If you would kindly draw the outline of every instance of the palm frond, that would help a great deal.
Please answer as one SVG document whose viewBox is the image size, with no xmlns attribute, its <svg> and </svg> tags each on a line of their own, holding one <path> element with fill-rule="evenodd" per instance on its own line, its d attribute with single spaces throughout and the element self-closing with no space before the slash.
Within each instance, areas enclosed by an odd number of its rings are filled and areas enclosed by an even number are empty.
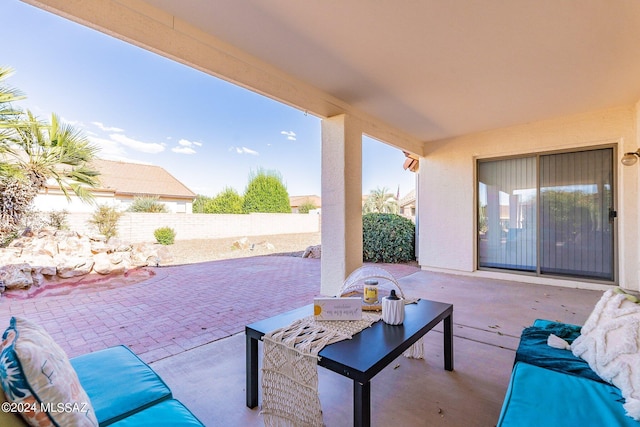
<svg viewBox="0 0 640 427">
<path fill-rule="evenodd" d="M 93 193 L 86 187 L 80 184 L 76 183 L 69 184 L 73 191 L 80 199 L 86 203 L 93 204 L 95 203 L 95 198 Z"/>
<path fill-rule="evenodd" d="M 12 87 L 2 84 L 3 81 L 11 76 L 14 72 L 14 70 L 8 67 L 0 66 L 0 127 L 5 128 L 7 122 L 12 122 L 15 118 L 21 114 L 20 110 L 12 106 L 12 103 L 24 99 L 25 97 L 21 91 Z M 0 134 L 0 142 L 3 138 L 3 134 Z"/>
</svg>

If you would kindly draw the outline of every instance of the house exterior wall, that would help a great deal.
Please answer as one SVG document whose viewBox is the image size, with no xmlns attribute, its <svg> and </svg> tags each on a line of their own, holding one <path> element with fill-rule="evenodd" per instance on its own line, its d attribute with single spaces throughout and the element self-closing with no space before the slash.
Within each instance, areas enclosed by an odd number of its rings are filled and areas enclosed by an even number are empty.
<svg viewBox="0 0 640 427">
<path fill-rule="evenodd" d="M 97 205 L 105 205 L 112 206 L 122 211 L 128 210 L 135 197 L 131 196 L 113 195 L 115 194 L 107 192 L 94 192 L 94 203 L 92 204 L 82 202 L 78 197 L 72 195 L 70 200 L 67 200 L 63 193 L 59 190 L 51 189 L 47 189 L 45 194 L 41 193 L 34 199 L 34 207 L 40 211 L 50 211 L 54 210 L 59 211 L 65 210 L 71 213 L 90 213 L 95 211 Z M 164 203 L 169 213 L 192 213 L 192 200 L 171 198 L 160 197 L 159 202 Z"/>
<path fill-rule="evenodd" d="M 61 190 L 57 189 L 48 188 L 39 193 L 34 200 L 34 209 L 45 212 L 52 211 L 60 211 L 65 210 L 68 212 L 93 212 L 97 204 L 113 206 L 118 207 L 118 204 L 112 192 L 94 192 L 94 204 L 82 202 L 77 196 L 72 196 L 73 192 L 69 189 L 70 197 L 70 201 L 65 197 Z"/>
<path fill-rule="evenodd" d="M 263 214 L 259 213 L 243 215 L 221 214 L 198 214 L 188 215 L 152 213 L 124 213 L 118 223 L 118 237 L 131 243 L 146 242 L 155 242 L 154 230 L 165 226 L 173 228 L 176 233 L 176 240 L 204 239 L 302 233 L 312 233 L 320 231 L 320 215 L 314 214 Z M 96 232 L 89 222 L 93 213 L 69 213 L 67 219 L 70 228 L 79 232 L 90 233 Z"/>
<path fill-rule="evenodd" d="M 604 289 L 605 285 L 589 282 L 478 270 L 476 258 L 476 163 L 478 159 L 493 158 L 604 145 L 614 145 L 617 149 L 615 162 L 617 207 L 617 233 L 618 281 L 620 286 L 632 290 L 640 290 L 638 246 L 639 205 L 638 188 L 639 166 L 624 167 L 618 162 L 625 152 L 635 151 L 640 144 L 638 133 L 639 122 L 638 105 L 615 108 L 457 137 L 427 145 L 425 158 L 421 159 L 419 179 L 419 262 L 422 269 L 562 286 Z"/>
</svg>

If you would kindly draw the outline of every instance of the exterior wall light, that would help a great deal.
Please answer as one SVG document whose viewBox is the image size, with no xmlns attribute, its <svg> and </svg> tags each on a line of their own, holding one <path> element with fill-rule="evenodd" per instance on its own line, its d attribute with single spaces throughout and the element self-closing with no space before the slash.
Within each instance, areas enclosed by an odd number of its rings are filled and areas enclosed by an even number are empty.
<svg viewBox="0 0 640 427">
<path fill-rule="evenodd" d="M 633 152 L 629 152 L 625 153 L 621 160 L 621 163 L 626 166 L 630 166 L 635 164 L 640 156 L 640 149 L 636 150 L 638 151 Z"/>
</svg>

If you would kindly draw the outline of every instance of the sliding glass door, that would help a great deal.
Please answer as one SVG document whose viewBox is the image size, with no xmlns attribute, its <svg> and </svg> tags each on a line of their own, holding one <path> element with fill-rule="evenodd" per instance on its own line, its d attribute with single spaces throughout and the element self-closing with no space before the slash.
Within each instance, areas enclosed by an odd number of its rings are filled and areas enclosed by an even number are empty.
<svg viewBox="0 0 640 427">
<path fill-rule="evenodd" d="M 492 161 L 479 161 L 478 166 L 478 254 L 480 267 L 506 269 L 575 277 L 600 279 L 610 281 L 614 280 L 613 223 L 614 214 L 613 185 L 613 148 L 607 148 L 568 153 L 550 154 Z"/>
<path fill-rule="evenodd" d="M 540 252 L 541 256 L 540 269 L 541 273 L 546 273 L 613 280 L 613 244 L 612 240 L 613 184 L 613 156 L 612 149 L 602 149 L 581 152 L 546 155 L 540 156 L 540 209 L 541 215 Z"/>
<path fill-rule="evenodd" d="M 479 197 L 479 210 L 478 217 L 480 266 L 529 271 L 535 271 L 537 266 L 536 233 L 536 157 L 531 157 L 494 161 L 480 162 L 478 171 L 479 181 L 478 193 Z"/>
</svg>

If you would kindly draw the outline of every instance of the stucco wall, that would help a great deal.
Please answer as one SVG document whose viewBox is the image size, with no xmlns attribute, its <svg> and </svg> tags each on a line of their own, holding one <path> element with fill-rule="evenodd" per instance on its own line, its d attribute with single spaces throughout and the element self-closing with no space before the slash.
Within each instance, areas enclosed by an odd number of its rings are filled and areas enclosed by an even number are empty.
<svg viewBox="0 0 640 427">
<path fill-rule="evenodd" d="M 97 205 L 103 205 L 112 206 L 122 211 L 127 210 L 131 205 L 134 200 L 133 196 L 128 197 L 122 196 L 114 197 L 113 193 L 103 192 L 94 192 L 94 203 L 92 204 L 82 202 L 81 200 L 70 191 L 70 200 L 59 190 L 51 189 L 47 189 L 46 194 L 42 192 L 35 197 L 34 204 L 35 208 L 40 211 L 65 210 L 71 213 L 89 213 L 94 212 Z M 192 201 L 185 199 L 179 199 L 163 197 L 158 201 L 164 204 L 170 213 L 192 213 Z"/>
<path fill-rule="evenodd" d="M 166 226 L 173 228 L 176 232 L 176 240 L 203 239 L 301 233 L 311 233 L 320 231 L 320 215 L 314 214 L 250 214 L 246 215 L 168 214 L 142 213 L 125 213 L 118 222 L 118 237 L 130 242 L 154 242 L 153 230 Z M 93 214 L 90 213 L 72 213 L 67 216 L 68 222 L 73 230 L 88 232 L 92 227 L 88 222 Z"/>
<path fill-rule="evenodd" d="M 525 275 L 487 272 L 476 270 L 475 187 L 476 159 L 500 157 L 612 144 L 617 147 L 617 185 L 618 235 L 617 246 L 619 261 L 619 284 L 625 288 L 638 290 L 638 170 L 640 166 L 625 167 L 620 164 L 619 160 L 624 152 L 636 150 L 640 143 L 637 136 L 638 120 L 637 106 L 628 106 L 555 119 L 463 136 L 428 144 L 425 158 L 421 159 L 420 169 L 419 228 L 419 262 L 423 269 L 464 274 L 472 274 L 528 282 L 602 289 L 601 285 L 570 280 L 544 278 Z"/>
</svg>

